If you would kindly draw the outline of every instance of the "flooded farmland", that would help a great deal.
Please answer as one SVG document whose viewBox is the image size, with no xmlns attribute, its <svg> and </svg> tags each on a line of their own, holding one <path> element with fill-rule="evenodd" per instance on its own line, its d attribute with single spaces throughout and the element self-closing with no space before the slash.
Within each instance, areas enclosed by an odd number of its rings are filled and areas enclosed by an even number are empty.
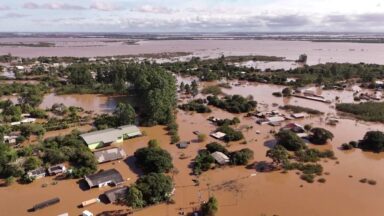
<svg viewBox="0 0 384 216">
<path fill-rule="evenodd" d="M 199 177 L 200 184 L 195 186 L 193 180 L 197 178 L 191 174 L 192 170 L 189 167 L 192 158 L 196 156 L 198 150 L 214 139 L 209 137 L 207 141 L 203 143 L 192 142 L 197 138 L 192 132 L 197 130 L 208 134 L 216 128 L 206 119 L 211 116 L 226 118 L 239 117 L 241 121 L 239 128 L 245 125 L 254 127 L 243 131 L 248 144 L 242 144 L 238 142 L 231 143 L 228 147 L 231 151 L 247 147 L 255 152 L 254 161 L 270 160 L 265 156 L 267 150 L 271 147 L 273 138 L 269 131 L 279 129 L 266 125 L 259 125 L 255 123 L 255 119 L 238 114 L 234 115 L 212 107 L 213 112 L 209 114 L 199 114 L 181 111 L 177 112 L 177 121 L 179 125 L 179 133 L 182 140 L 189 140 L 193 143 L 186 149 L 181 150 L 170 144 L 170 139 L 163 127 L 159 126 L 147 128 L 140 128 L 148 134 L 143 137 L 128 140 L 119 146 L 123 147 L 128 156 L 127 160 L 103 164 L 98 168 L 103 169 L 116 168 L 121 172 L 128 186 L 134 182 L 140 173 L 134 164 L 133 152 L 137 149 L 145 146 L 149 139 L 159 139 L 161 147 L 169 151 L 172 156 L 176 171 L 171 174 L 175 182 L 176 192 L 174 198 L 175 204 L 155 206 L 133 213 L 140 216 L 153 215 L 177 215 L 180 210 L 188 212 L 198 208 L 198 203 L 208 199 L 209 195 L 215 195 L 219 201 L 219 216 L 228 216 L 236 214 L 249 216 L 260 215 L 285 215 L 289 216 L 306 215 L 333 215 L 337 216 L 358 215 L 368 215 L 379 216 L 384 209 L 381 203 L 384 196 L 384 174 L 382 170 L 384 163 L 384 154 L 365 153 L 359 150 L 341 151 L 340 147 L 342 143 L 360 139 L 368 130 L 384 130 L 384 125 L 345 119 L 341 119 L 337 126 L 326 125 L 321 117 L 314 117 L 292 121 L 302 124 L 310 124 L 328 129 L 334 133 L 335 137 L 330 144 L 323 146 L 310 145 L 310 147 L 324 149 L 333 149 L 338 160 L 323 160 L 321 164 L 329 175 L 325 175 L 326 182 L 309 184 L 301 180 L 293 170 L 285 174 L 279 172 L 265 173 L 259 173 L 254 169 L 248 169 L 244 167 L 226 167 L 208 171 Z M 94 189 L 89 190 L 84 188 L 84 182 L 77 180 L 55 180 L 49 177 L 35 181 L 29 185 L 23 185 L 15 184 L 10 187 L 0 188 L 0 193 L 8 195 L 0 197 L 0 208 L 5 215 L 57 215 L 66 211 L 71 215 L 78 215 L 85 209 L 76 207 L 83 201 L 97 197 L 110 188 Z M 261 84 L 244 84 L 240 86 L 232 85 L 232 89 L 223 89 L 226 94 L 239 94 L 245 96 L 252 95 L 259 104 L 259 109 L 278 109 L 272 105 L 296 104 L 320 110 L 326 113 L 336 113 L 332 105 L 296 98 L 286 99 L 273 97 L 272 92 L 281 90 L 282 86 L 277 86 Z M 92 108 L 97 110 L 100 104 L 110 104 L 109 107 L 113 107 L 113 103 L 107 103 L 108 99 L 95 95 L 72 95 L 60 96 L 48 95 L 43 103 L 48 107 L 55 101 L 61 101 L 87 109 Z M 52 198 L 57 196 L 61 198 L 61 203 L 36 212 L 28 213 L 28 209 L 38 202 Z M 85 208 L 92 212 L 97 213 L 126 209 L 125 207 L 102 202 Z M 340 96 L 342 102 L 349 102 L 353 100 L 353 93 L 348 91 L 322 91 L 322 95 L 330 99 Z M 373 186 L 358 182 L 362 177 L 376 180 L 378 184 Z M 185 155 L 188 159 L 180 159 L 181 154 Z M 215 84 L 213 83 L 202 83 L 201 86 Z M 104 111 L 106 106 L 101 106 L 100 111 Z M 48 186 L 42 187 L 43 183 Z M 255 133 L 260 130 L 260 134 Z"/>
<path fill-rule="evenodd" d="M 354 43 L 333 42 L 331 43 L 319 43 L 307 41 L 289 41 L 267 40 L 167 40 L 141 41 L 136 45 L 132 45 L 124 43 L 125 40 L 101 38 L 103 39 L 87 38 L 0 38 L 0 43 L 12 43 L 21 42 L 25 43 L 42 42 L 53 43 L 54 47 L 40 47 L 4 46 L 0 47 L 0 54 L 6 54 L 10 53 L 15 56 L 27 57 L 50 56 L 63 56 L 86 57 L 104 56 L 149 54 L 183 52 L 192 52 L 194 56 L 214 58 L 223 55 L 229 56 L 234 55 L 263 55 L 285 57 L 290 60 L 296 60 L 300 54 L 304 53 L 308 55 L 308 65 L 328 62 L 371 63 L 384 64 L 383 56 L 384 50 L 384 44 Z"/>
</svg>

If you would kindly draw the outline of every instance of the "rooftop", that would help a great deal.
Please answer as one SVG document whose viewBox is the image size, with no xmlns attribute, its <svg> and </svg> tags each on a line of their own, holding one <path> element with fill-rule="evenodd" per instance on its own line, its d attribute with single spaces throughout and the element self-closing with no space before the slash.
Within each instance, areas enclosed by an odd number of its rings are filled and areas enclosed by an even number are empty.
<svg viewBox="0 0 384 216">
<path fill-rule="evenodd" d="M 98 162 L 99 163 L 103 163 L 111 161 L 118 160 L 122 159 L 126 157 L 126 155 L 125 151 L 121 148 L 114 148 L 110 149 L 101 151 L 94 152 L 95 157 Z"/>
<path fill-rule="evenodd" d="M 106 143 L 110 143 L 116 141 L 117 138 L 122 136 L 125 134 L 132 134 L 141 135 L 140 129 L 136 126 L 132 125 L 124 125 L 126 126 L 121 126 L 117 128 L 111 128 L 92 132 L 83 134 L 80 135 L 88 145 L 95 143 L 101 142 Z"/>
<path fill-rule="evenodd" d="M 115 169 L 110 169 L 108 170 L 99 172 L 99 173 L 94 174 L 86 176 L 85 175 L 85 179 L 90 187 L 99 186 L 97 185 L 108 183 L 110 182 L 116 185 L 117 185 L 123 182 L 124 180 L 120 173 Z"/>
<path fill-rule="evenodd" d="M 223 164 L 225 164 L 229 162 L 229 157 L 223 153 L 221 152 L 217 151 L 211 154 L 211 155 L 216 161 L 218 163 L 222 165 Z"/>
<path fill-rule="evenodd" d="M 124 187 L 120 187 L 109 190 L 104 193 L 105 195 L 111 203 L 114 203 L 122 197 L 124 197 L 125 193 L 127 192 L 128 188 L 127 186 L 122 186 Z"/>
</svg>

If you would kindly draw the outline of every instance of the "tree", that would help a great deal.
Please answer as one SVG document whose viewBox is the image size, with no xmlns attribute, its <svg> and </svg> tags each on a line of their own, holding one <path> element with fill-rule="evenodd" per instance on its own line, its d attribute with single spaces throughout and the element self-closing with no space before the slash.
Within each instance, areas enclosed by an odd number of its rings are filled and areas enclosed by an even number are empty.
<svg viewBox="0 0 384 216">
<path fill-rule="evenodd" d="M 145 206 L 146 204 L 144 200 L 143 201 L 143 196 L 142 192 L 138 189 L 136 185 L 132 185 L 127 191 L 126 195 L 125 196 L 125 201 L 128 206 L 130 206 L 135 209 L 137 208 L 141 208 Z"/>
<path fill-rule="evenodd" d="M 149 205 L 158 203 L 169 200 L 173 187 L 172 181 L 171 177 L 165 175 L 161 173 L 150 173 L 139 178 L 136 183 L 137 189 L 140 190 L 143 196 L 144 201 Z"/>
<path fill-rule="evenodd" d="M 116 118 L 117 126 L 127 125 L 130 124 L 134 124 L 135 122 L 136 115 L 135 111 L 131 105 L 130 104 L 120 103 L 119 103 L 116 108 L 113 114 L 114 114 L 115 118 Z"/>
<path fill-rule="evenodd" d="M 231 154 L 231 159 L 230 157 L 231 163 L 231 164 L 236 165 L 247 165 L 252 158 L 253 160 L 254 154 L 254 153 L 251 149 L 247 148 L 243 149 L 239 150 L 241 151 L 236 151 Z"/>
<path fill-rule="evenodd" d="M 181 82 L 179 88 L 180 92 L 184 92 L 185 90 L 185 83 L 183 82 Z"/>
<path fill-rule="evenodd" d="M 274 164 L 278 166 L 283 165 L 287 163 L 289 158 L 289 154 L 285 148 L 283 146 L 279 145 L 275 145 L 273 148 L 268 150 L 266 154 L 267 157 L 271 158 Z"/>
<path fill-rule="evenodd" d="M 42 165 L 42 161 L 38 158 L 33 156 L 27 158 L 23 165 L 26 171 L 34 170 L 35 169 L 41 166 Z"/>
<path fill-rule="evenodd" d="M 32 87 L 34 88 L 29 88 L 20 93 L 19 103 L 23 105 L 29 105 L 33 107 L 36 107 L 40 105 L 43 100 L 43 96 L 44 96 L 43 92 L 36 87 Z"/>
<path fill-rule="evenodd" d="M 17 158 L 17 152 L 10 147 L 6 144 L 2 143 L 0 143 L 0 174 L 1 176 L 10 177 L 8 176 L 12 175 L 12 168 L 10 165 L 9 167 L 9 163 L 15 161 Z"/>
<path fill-rule="evenodd" d="M 321 128 L 314 128 L 312 129 L 311 130 L 310 141 L 315 144 L 326 144 L 328 140 L 332 140 L 334 136 L 331 132 L 325 129 Z"/>
<path fill-rule="evenodd" d="M 70 82 L 71 83 L 75 85 L 87 85 L 92 83 L 93 82 L 93 78 L 92 75 L 89 70 L 88 66 L 85 64 L 71 64 L 67 69 L 69 72 L 70 73 L 68 78 Z"/>
<path fill-rule="evenodd" d="M 288 97 L 291 96 L 292 92 L 291 88 L 287 87 L 282 90 L 282 94 L 284 97 Z"/>
<path fill-rule="evenodd" d="M 199 134 L 198 135 L 198 141 L 200 142 L 204 142 L 206 140 L 207 136 L 206 134 L 201 133 Z"/>
<path fill-rule="evenodd" d="M 384 151 L 384 133 L 380 131 L 368 131 L 358 145 L 358 147 L 364 150 L 367 150 L 376 152 L 380 152 Z"/>
<path fill-rule="evenodd" d="M 286 149 L 290 151 L 297 151 L 301 149 L 305 148 L 305 144 L 303 140 L 296 134 L 293 132 L 289 130 L 283 130 L 276 134 L 277 144 L 282 146 Z"/>
<path fill-rule="evenodd" d="M 194 98 L 198 93 L 198 85 L 196 81 L 197 80 L 193 80 L 191 84 L 191 93 Z"/>
<path fill-rule="evenodd" d="M 225 155 L 229 155 L 229 151 L 222 145 L 216 142 L 212 142 L 206 145 L 206 149 L 211 153 L 213 153 L 217 151 L 224 153 Z"/>
<path fill-rule="evenodd" d="M 218 209 L 218 202 L 216 198 L 214 197 L 210 197 L 207 203 L 202 204 L 201 208 L 203 215 L 204 216 L 213 216 L 217 213 Z"/>
<path fill-rule="evenodd" d="M 185 88 L 185 93 L 187 94 L 191 94 L 191 86 L 188 84 L 186 84 L 184 88 Z"/>
<path fill-rule="evenodd" d="M 156 145 L 151 145 L 151 141 L 150 140 L 150 145 L 147 147 L 138 149 L 134 154 L 134 155 L 136 159 L 136 163 L 142 168 L 144 172 L 149 173 L 153 172 L 158 173 L 168 172 L 173 168 L 172 159 L 171 155 L 165 150 L 162 149 Z"/>
</svg>

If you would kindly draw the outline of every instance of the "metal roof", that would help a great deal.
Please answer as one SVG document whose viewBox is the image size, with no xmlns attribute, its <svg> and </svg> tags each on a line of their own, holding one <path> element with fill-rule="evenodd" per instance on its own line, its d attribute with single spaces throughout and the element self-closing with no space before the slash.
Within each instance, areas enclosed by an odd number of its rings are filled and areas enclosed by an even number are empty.
<svg viewBox="0 0 384 216">
<path fill-rule="evenodd" d="M 120 187 L 109 190 L 104 193 L 105 195 L 111 203 L 114 203 L 119 199 L 124 197 L 128 189 L 127 185 L 122 187 Z"/>
<path fill-rule="evenodd" d="M 85 176 L 85 179 L 90 187 L 98 186 L 98 185 L 110 182 L 116 185 L 120 184 L 120 183 L 124 182 L 124 180 L 120 173 L 115 169 L 111 169 L 104 171 L 91 175 Z"/>
<path fill-rule="evenodd" d="M 126 157 L 126 155 L 125 151 L 121 148 L 112 148 L 106 150 L 94 152 L 95 158 L 97 159 L 98 163 L 102 163 L 111 161 L 118 160 L 122 159 Z"/>
<path fill-rule="evenodd" d="M 230 160 L 228 156 L 221 152 L 217 151 L 211 154 L 211 156 L 218 162 L 216 163 L 223 164 L 228 163 Z"/>
<path fill-rule="evenodd" d="M 123 136 L 123 134 L 130 134 L 134 133 L 138 135 L 141 135 L 140 129 L 136 126 L 132 125 L 124 125 L 126 126 L 121 126 L 117 128 L 111 128 L 92 132 L 83 134 L 80 135 L 88 145 L 91 144 L 101 142 L 106 143 L 110 143 L 116 141 L 117 138 Z"/>
</svg>

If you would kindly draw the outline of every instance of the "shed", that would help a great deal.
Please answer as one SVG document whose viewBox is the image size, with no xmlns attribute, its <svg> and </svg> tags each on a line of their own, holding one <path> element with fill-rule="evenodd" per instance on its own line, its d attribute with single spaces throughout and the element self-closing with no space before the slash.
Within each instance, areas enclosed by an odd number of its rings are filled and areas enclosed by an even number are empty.
<svg viewBox="0 0 384 216">
<path fill-rule="evenodd" d="M 125 195 L 128 189 L 127 185 L 122 187 L 120 187 L 109 190 L 104 193 L 104 194 L 108 199 L 110 203 L 114 203 L 119 200 L 123 198 L 124 198 Z"/>
<path fill-rule="evenodd" d="M 46 176 L 46 171 L 43 167 L 39 167 L 41 168 L 38 168 L 34 170 L 29 171 L 27 174 L 28 177 L 30 178 L 39 179 Z"/>
<path fill-rule="evenodd" d="M 216 133 L 211 133 L 210 135 L 215 138 L 218 139 L 222 139 L 227 135 L 225 133 L 219 132 L 214 132 Z"/>
<path fill-rule="evenodd" d="M 227 163 L 229 163 L 230 160 L 228 156 L 221 152 L 217 151 L 211 154 L 211 155 L 215 160 L 218 164 L 223 165 Z"/>
<path fill-rule="evenodd" d="M 33 209 L 34 211 L 45 208 L 46 207 L 56 204 L 60 202 L 60 199 L 56 197 L 56 198 L 51 199 L 37 204 L 33 206 Z"/>
<path fill-rule="evenodd" d="M 309 115 L 306 113 L 295 113 L 291 115 L 293 118 L 298 119 L 307 117 Z"/>
<path fill-rule="evenodd" d="M 64 164 L 57 164 L 59 165 L 55 165 L 48 168 L 48 171 L 49 175 L 55 175 L 63 173 L 65 173 L 67 170 Z"/>
<path fill-rule="evenodd" d="M 122 148 L 111 148 L 111 149 L 100 151 L 94 152 L 94 155 L 98 163 L 103 163 L 118 160 L 123 159 L 127 156 L 125 152 Z"/>
<path fill-rule="evenodd" d="M 103 187 L 108 185 L 109 184 L 118 185 L 124 182 L 124 180 L 120 173 L 115 169 L 108 169 L 110 170 L 102 171 L 100 172 L 95 174 L 89 175 L 84 177 L 85 181 L 86 181 L 90 188 L 97 187 Z"/>
<path fill-rule="evenodd" d="M 274 117 L 269 117 L 267 118 L 268 122 L 281 122 L 285 120 L 285 118 L 284 117 L 276 116 L 272 116 Z"/>
<path fill-rule="evenodd" d="M 181 142 L 177 144 L 178 148 L 183 149 L 187 148 L 190 143 L 189 141 L 181 141 Z"/>
</svg>

